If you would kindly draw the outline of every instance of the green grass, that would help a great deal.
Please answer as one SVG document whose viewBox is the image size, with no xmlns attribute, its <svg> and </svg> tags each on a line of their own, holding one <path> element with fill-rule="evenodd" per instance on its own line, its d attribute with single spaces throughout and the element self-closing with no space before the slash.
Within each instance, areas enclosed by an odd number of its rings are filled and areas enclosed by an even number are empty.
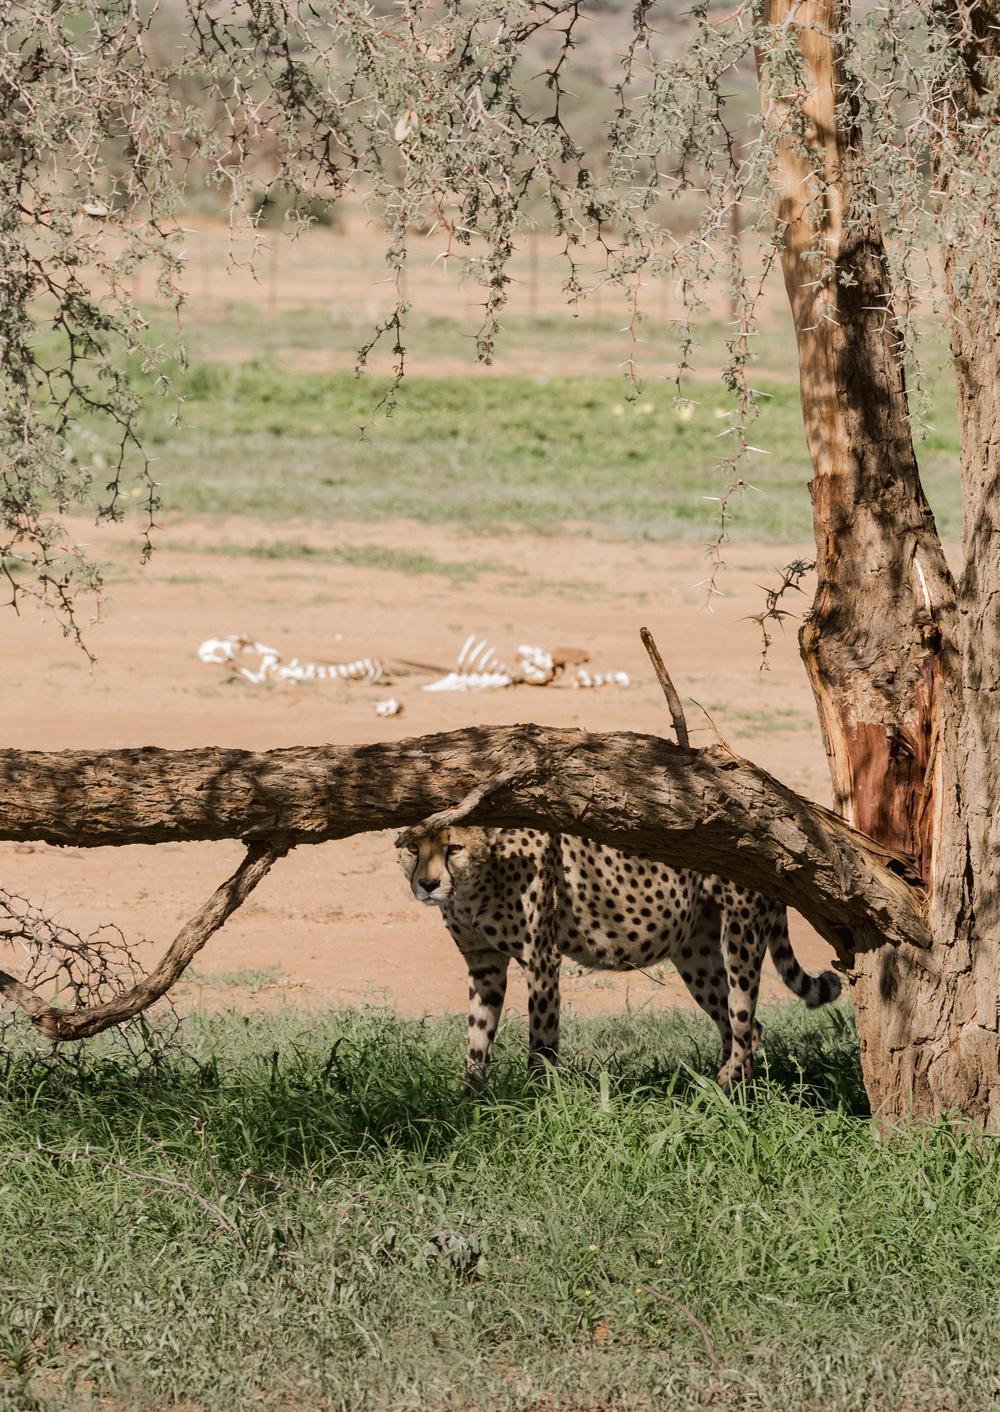
<svg viewBox="0 0 1000 1412">
<path fill-rule="evenodd" d="M 370 568 L 409 575 L 441 577 L 455 584 L 467 584 L 484 574 L 500 576 L 502 589 L 513 590 L 526 597 L 542 592 L 578 600 L 589 595 L 606 599 L 624 596 L 619 590 L 607 588 L 595 581 L 538 577 L 498 560 L 484 557 L 476 560 L 443 560 L 424 552 L 377 545 L 333 545 L 318 547 L 300 540 L 281 539 L 250 544 L 234 543 L 192 543 L 175 537 L 171 542 L 173 550 L 203 555 L 283 561 L 288 563 L 323 562 L 352 567 Z M 174 582 L 198 582 L 197 576 L 180 576 L 167 580 Z"/>
<path fill-rule="evenodd" d="M 502 567 L 488 561 L 446 561 L 422 552 L 375 545 L 337 545 L 321 548 L 299 541 L 280 539 L 276 541 L 246 545 L 238 544 L 200 545 L 194 547 L 176 539 L 172 545 L 176 550 L 234 557 L 245 557 L 276 561 L 312 560 L 354 567 L 373 568 L 413 575 L 437 575 L 459 583 L 471 581 L 483 572 L 504 572 Z"/>
<path fill-rule="evenodd" d="M 145 1072 L 98 1048 L 77 1072 L 47 1072 L 15 1055 L 0 1076 L 3 1299 L 0 1303 L 0 1403 L 6 1410 L 104 1408 L 301 1409 L 668 1409 L 971 1409 L 997 1405 L 1000 1165 L 995 1142 L 937 1129 L 880 1140 L 866 1117 L 853 1030 L 842 1009 L 817 1017 L 791 1007 L 767 1017 L 769 1039 L 759 1092 L 750 1104 L 728 1101 L 706 1079 L 716 1060 L 708 1029 L 689 1016 L 578 1021 L 566 1024 L 566 1066 L 546 1092 L 532 1093 L 523 1080 L 523 1032 L 507 1026 L 493 1083 L 482 1103 L 455 1101 L 462 1023 L 403 1021 L 384 1011 L 190 1020 L 183 1053 Z"/>
<path fill-rule="evenodd" d="M 363 299 L 351 312 L 334 310 L 321 302 L 267 311 L 262 291 L 255 303 L 233 299 L 214 305 L 202 303 L 194 285 L 189 317 L 183 320 L 185 345 L 195 363 L 224 364 L 243 363 L 250 355 L 279 365 L 335 357 L 339 366 L 353 368 L 359 347 L 369 342 L 377 314 Z M 550 375 L 587 371 L 612 377 L 631 350 L 626 324 L 630 313 L 628 297 L 622 292 L 606 299 L 600 309 L 592 302 L 579 307 L 575 314 L 568 305 L 531 315 L 507 312 L 495 350 L 495 361 L 485 378 L 506 377 L 526 366 L 541 367 Z M 423 376 L 443 362 L 483 374 L 476 362 L 475 333 L 480 321 L 481 303 L 462 309 L 452 307 L 437 313 L 413 310 L 405 331 L 408 371 Z M 666 308 L 654 300 L 643 323 L 639 362 L 643 375 L 652 380 L 677 360 L 679 336 Z M 798 375 L 789 359 L 789 326 L 782 322 L 763 324 L 753 343 L 760 366 L 773 371 L 786 370 L 794 382 Z M 711 370 L 724 360 L 728 326 L 707 316 L 698 322 L 698 368 Z M 176 328 L 156 305 L 145 304 L 143 314 L 151 321 L 153 341 L 170 347 L 176 336 Z M 547 280 L 561 285 L 561 268 L 554 264 L 547 272 Z M 383 370 L 389 363 L 388 346 L 382 345 Z M 580 368 L 581 348 L 586 368 Z M 360 277 L 370 280 L 374 270 Z"/>
<path fill-rule="evenodd" d="M 208 971 L 192 968 L 186 972 L 180 987 L 187 989 L 201 985 L 216 987 L 238 987 L 245 988 L 255 994 L 268 986 L 283 979 L 285 974 L 281 966 L 257 967 L 215 971 Z"/>
<path fill-rule="evenodd" d="M 800 711 L 782 707 L 746 710 L 735 709 L 726 702 L 710 702 L 708 708 L 709 712 L 722 714 L 739 727 L 742 735 L 754 736 L 803 730 L 813 730 L 815 724 L 814 719 Z"/>
<path fill-rule="evenodd" d="M 182 514 L 241 514 L 281 519 L 378 521 L 400 516 L 481 531 L 524 528 L 546 533 L 585 526 L 635 539 L 708 538 L 725 476 L 717 466 L 727 447 L 727 397 L 720 381 L 698 382 L 691 393 L 698 400 L 690 421 L 680 419 L 669 384 L 652 380 L 638 402 L 629 402 L 622 377 L 608 376 L 407 377 L 393 417 L 371 416 L 382 383 L 349 375 L 289 371 L 265 356 L 238 365 L 201 357 L 175 383 L 184 400 L 182 425 L 170 425 L 167 406 L 151 393 L 144 418 L 144 439 L 170 511 Z M 809 474 L 790 339 L 771 339 L 760 371 L 761 411 L 752 440 L 768 454 L 751 455 L 742 472 L 754 487 L 735 499 L 734 535 L 783 542 L 810 538 Z M 936 430 L 919 447 L 925 484 L 946 537 L 958 533 L 960 514 L 956 469 L 958 453 L 953 388 L 936 382 L 930 418 Z M 553 367 L 572 367 L 571 357 L 560 357 Z"/>
</svg>

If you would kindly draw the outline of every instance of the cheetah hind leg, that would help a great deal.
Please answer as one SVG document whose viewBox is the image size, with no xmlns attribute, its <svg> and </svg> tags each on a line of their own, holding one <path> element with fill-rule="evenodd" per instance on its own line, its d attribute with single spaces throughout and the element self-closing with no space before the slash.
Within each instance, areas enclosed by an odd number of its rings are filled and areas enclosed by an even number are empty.
<svg viewBox="0 0 1000 1412">
<path fill-rule="evenodd" d="M 501 1014 L 505 996 L 509 958 L 500 952 L 483 951 L 467 954 L 469 970 L 469 997 L 468 1036 L 462 1090 L 463 1095 L 471 1095 L 481 1087 L 485 1079 L 491 1051 Z"/>
<path fill-rule="evenodd" d="M 683 947 L 671 953 L 671 958 L 690 994 L 700 1008 L 717 1026 L 721 1043 L 721 1063 L 724 1070 L 730 1059 L 733 1043 L 728 1002 L 729 983 L 720 942 L 722 923 L 720 908 L 714 900 L 707 897 L 702 900 L 699 910 L 692 919 L 691 931 Z"/>
<path fill-rule="evenodd" d="M 547 953 L 531 958 L 527 965 L 528 979 L 529 1043 L 528 1066 L 529 1077 L 535 1080 L 543 1079 L 547 1065 L 555 1066 L 558 1061 L 560 1029 L 560 972 L 561 956 L 553 949 Z"/>
</svg>

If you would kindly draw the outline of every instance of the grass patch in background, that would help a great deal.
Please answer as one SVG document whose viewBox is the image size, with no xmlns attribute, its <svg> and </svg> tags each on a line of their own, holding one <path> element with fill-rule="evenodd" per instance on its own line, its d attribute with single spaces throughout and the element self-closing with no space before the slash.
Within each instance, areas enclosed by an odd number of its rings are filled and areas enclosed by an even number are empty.
<svg viewBox="0 0 1000 1412">
<path fill-rule="evenodd" d="M 181 992 L 189 991 L 199 986 L 247 988 L 254 995 L 267 987 L 280 983 L 284 978 L 284 970 L 279 966 L 243 968 L 229 970 L 205 971 L 195 968 L 188 969 L 178 987 Z"/>
<path fill-rule="evenodd" d="M 116 1410 L 192 1404 L 200 1408 L 501 1409 L 625 1408 L 952 1409 L 992 1406 L 997 1400 L 1000 1170 L 995 1142 L 938 1129 L 879 1141 L 866 1117 L 853 1028 L 844 1009 L 814 1015 L 791 1006 L 771 1013 L 759 1095 L 748 1105 L 728 1101 L 705 1078 L 718 1062 L 709 1027 L 690 1015 L 568 1021 L 565 1068 L 544 1094 L 526 1088 L 522 1028 L 506 1024 L 495 1076 L 483 1103 L 455 1102 L 464 1023 L 405 1021 L 382 1011 L 199 1017 L 185 1027 L 186 1050 L 161 1069 L 140 1074 L 94 1048 L 79 1074 L 43 1072 L 14 1055 L 0 1085 L 4 1203 L 0 1399 L 6 1409 L 80 1408 L 89 1389 Z"/>
<path fill-rule="evenodd" d="M 194 548 L 180 541 L 174 541 L 174 549 L 190 552 L 278 561 L 311 560 L 353 567 L 363 567 L 414 575 L 436 575 L 461 583 L 470 581 L 483 572 L 503 572 L 500 566 L 485 560 L 479 562 L 442 560 L 423 552 L 373 545 L 338 545 L 327 548 L 318 548 L 301 541 L 278 540 L 267 543 L 243 544 L 200 545 Z"/>
<path fill-rule="evenodd" d="M 168 509 L 176 515 L 241 514 L 274 519 L 373 521 L 404 517 L 484 532 L 514 527 L 548 533 L 585 526 L 636 539 L 710 536 L 717 497 L 727 483 L 717 464 L 726 451 L 729 401 L 718 377 L 693 379 L 689 390 L 695 404 L 689 418 L 675 406 L 671 384 L 651 377 L 641 398 L 629 402 L 624 378 L 609 376 L 407 376 L 393 417 L 371 416 L 383 385 L 378 379 L 289 369 L 268 354 L 258 315 L 257 338 L 248 335 L 251 360 L 226 362 L 234 349 L 199 326 L 193 339 L 192 365 L 174 380 L 184 401 L 182 423 L 175 427 L 148 380 L 143 432 Z M 755 488 L 736 498 L 732 532 L 738 537 L 793 543 L 811 537 L 808 459 L 804 444 L 792 340 L 764 335 L 756 383 L 764 394 L 752 441 L 768 454 L 751 455 L 740 472 Z M 933 433 L 918 446 L 924 482 L 945 536 L 956 536 L 961 523 L 957 475 L 958 446 L 953 387 L 931 377 Z M 554 339 L 553 369 L 572 367 L 572 359 L 554 350 L 563 336 L 541 319 L 534 336 Z M 287 314 L 272 336 L 290 340 L 301 322 L 315 334 L 308 316 Z"/>
</svg>

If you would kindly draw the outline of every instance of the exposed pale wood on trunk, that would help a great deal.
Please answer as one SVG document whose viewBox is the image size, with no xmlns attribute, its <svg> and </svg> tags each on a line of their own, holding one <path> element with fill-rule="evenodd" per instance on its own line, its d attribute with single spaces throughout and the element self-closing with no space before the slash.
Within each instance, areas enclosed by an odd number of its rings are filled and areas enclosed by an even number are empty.
<svg viewBox="0 0 1000 1412">
<path fill-rule="evenodd" d="M 777 216 L 784 226 L 783 271 L 798 343 L 804 425 L 814 473 L 811 485 L 816 536 L 818 588 L 811 613 L 801 632 L 802 651 L 819 707 L 837 807 L 866 833 L 917 857 L 923 876 L 929 877 L 930 762 L 936 731 L 934 704 L 938 661 L 952 615 L 954 587 L 920 481 L 910 432 L 904 377 L 897 357 L 891 291 L 877 215 L 865 191 L 859 131 L 836 120 L 845 93 L 835 38 L 847 22 L 847 9 L 835 0 L 766 0 L 765 18 L 801 55 L 800 91 L 769 97 L 769 58 L 759 55 L 765 115 L 777 137 Z M 805 138 L 797 133 L 795 114 L 806 118 Z"/>
<path fill-rule="evenodd" d="M 957 664 L 942 673 L 939 691 L 940 738 L 931 911 L 934 947 L 929 966 L 911 970 L 886 956 L 877 979 L 892 999 L 873 1045 L 881 1048 L 871 1090 L 874 1103 L 890 1111 L 926 1115 L 958 1111 L 994 1130 L 1000 1130 L 1000 822 L 997 804 L 1000 769 L 1000 361 L 1000 235 L 996 205 L 984 191 L 977 226 L 970 229 L 969 216 L 978 206 L 958 175 L 964 169 L 973 188 L 991 180 L 997 152 L 989 137 L 992 79 L 986 66 L 1000 58 L 1000 6 L 993 0 L 944 4 L 938 14 L 952 33 L 954 65 L 935 89 L 940 136 L 934 183 L 942 195 L 942 254 L 950 316 L 950 342 L 958 392 L 963 508 L 963 569 L 958 581 L 955 638 Z"/>
<path fill-rule="evenodd" d="M 850 961 L 854 953 L 890 942 L 927 944 L 919 893 L 906 882 L 903 859 L 885 867 L 882 853 L 838 816 L 812 803 L 722 747 L 692 752 L 655 737 L 629 733 L 598 734 L 537 726 L 477 727 L 398 742 L 354 747 L 301 747 L 258 754 L 224 749 L 46 753 L 0 751 L 0 838 L 91 846 L 239 838 L 295 845 L 417 823 L 481 790 L 468 816 L 472 822 L 528 826 L 580 834 L 679 866 L 720 873 L 795 906 Z M 503 788 L 482 789 L 485 782 L 504 780 Z"/>
</svg>

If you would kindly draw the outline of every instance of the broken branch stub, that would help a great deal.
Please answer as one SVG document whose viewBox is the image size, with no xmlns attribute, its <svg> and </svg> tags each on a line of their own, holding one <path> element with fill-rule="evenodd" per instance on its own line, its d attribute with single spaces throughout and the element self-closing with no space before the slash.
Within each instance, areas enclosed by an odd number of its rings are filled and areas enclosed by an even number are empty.
<svg viewBox="0 0 1000 1412">
<path fill-rule="evenodd" d="M 287 842 L 251 842 L 240 865 L 181 930 L 156 969 L 130 989 L 101 1004 L 70 1011 L 48 1005 L 31 989 L 7 973 L 0 972 L 0 992 L 26 1012 L 34 1025 L 53 1042 L 85 1039 L 123 1022 L 146 1010 L 173 986 L 197 953 L 268 872 L 275 861 L 289 850 Z"/>
<path fill-rule="evenodd" d="M 678 746 L 689 749 L 689 734 L 682 702 L 670 677 L 654 639 L 648 628 L 640 627 L 640 637 L 664 694 L 671 717 Z"/>
</svg>

